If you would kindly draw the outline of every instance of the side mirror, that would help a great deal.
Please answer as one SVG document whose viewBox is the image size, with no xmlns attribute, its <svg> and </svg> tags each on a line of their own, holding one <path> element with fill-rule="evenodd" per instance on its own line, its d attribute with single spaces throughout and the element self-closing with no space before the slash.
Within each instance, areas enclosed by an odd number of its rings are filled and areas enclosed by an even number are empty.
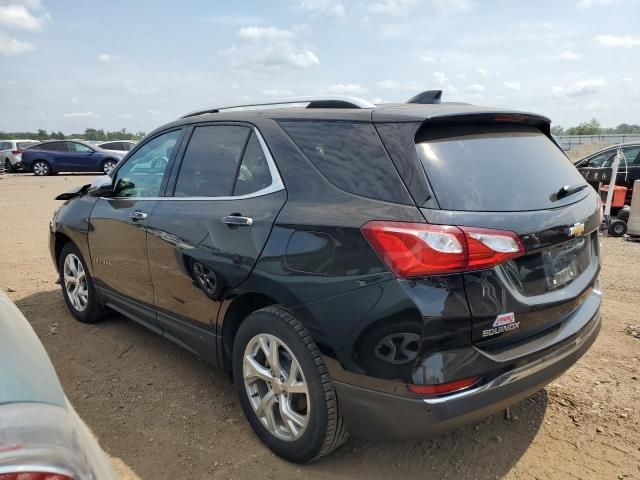
<svg viewBox="0 0 640 480">
<path fill-rule="evenodd" d="M 113 192 L 113 179 L 109 175 L 105 175 L 97 178 L 89 187 L 86 194 L 93 196 L 110 196 Z"/>
</svg>

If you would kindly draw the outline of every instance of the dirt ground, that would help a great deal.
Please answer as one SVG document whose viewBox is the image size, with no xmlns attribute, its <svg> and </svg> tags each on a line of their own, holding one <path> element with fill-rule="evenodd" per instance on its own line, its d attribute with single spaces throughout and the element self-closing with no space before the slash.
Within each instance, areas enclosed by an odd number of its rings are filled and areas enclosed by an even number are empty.
<svg viewBox="0 0 640 480">
<path fill-rule="evenodd" d="M 640 340 L 625 331 L 629 324 L 640 324 L 640 245 L 607 237 L 602 242 L 603 330 L 593 347 L 571 370 L 544 389 L 511 409 L 511 420 L 501 413 L 458 431 L 427 441 L 395 443 L 354 439 L 328 457 L 309 466 L 292 465 L 277 458 L 259 443 L 244 419 L 227 377 L 191 354 L 118 315 L 92 327 L 75 321 L 64 305 L 47 248 L 47 225 L 58 203 L 52 197 L 73 186 L 90 182 L 93 177 L 83 175 L 43 177 L 28 175 L 0 175 L 0 236 L 3 248 L 0 258 L 0 283 L 34 327 L 52 359 L 68 397 L 110 455 L 123 478 L 161 479 L 176 478 L 192 479 L 291 478 L 329 479 L 340 478 L 373 479 L 406 478 L 507 479 L 588 478 L 607 479 L 640 478 Z"/>
</svg>

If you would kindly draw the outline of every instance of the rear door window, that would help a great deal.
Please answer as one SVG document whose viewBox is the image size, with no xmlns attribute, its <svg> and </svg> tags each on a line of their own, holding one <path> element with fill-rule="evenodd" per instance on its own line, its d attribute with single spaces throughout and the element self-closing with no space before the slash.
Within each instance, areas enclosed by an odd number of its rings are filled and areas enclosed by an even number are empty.
<svg viewBox="0 0 640 480">
<path fill-rule="evenodd" d="M 233 196 L 246 195 L 262 190 L 267 187 L 272 183 L 272 179 L 266 157 L 255 132 L 252 132 L 243 156 L 238 172 L 238 174 L 233 192 Z"/>
<path fill-rule="evenodd" d="M 441 208 L 448 210 L 487 211 L 521 211 L 553 208 L 572 203 L 588 195 L 588 189 L 553 202 L 552 195 L 565 185 L 585 184 L 585 180 L 557 146 L 549 138 L 533 127 L 522 126 L 462 127 L 451 128 L 427 127 L 416 136 L 417 151 Z"/>
<path fill-rule="evenodd" d="M 400 177 L 385 150 L 372 124 L 368 123 L 341 122 L 291 121 L 282 121 L 280 124 L 306 156 L 325 177 L 338 188 L 362 196 L 397 203 L 411 204 L 412 202 Z"/>
<path fill-rule="evenodd" d="M 195 128 L 185 152 L 176 183 L 174 197 L 219 197 L 232 195 L 242 156 L 251 132 L 249 128 L 240 126 L 232 126 L 219 125 L 215 126 L 204 126 Z"/>
</svg>

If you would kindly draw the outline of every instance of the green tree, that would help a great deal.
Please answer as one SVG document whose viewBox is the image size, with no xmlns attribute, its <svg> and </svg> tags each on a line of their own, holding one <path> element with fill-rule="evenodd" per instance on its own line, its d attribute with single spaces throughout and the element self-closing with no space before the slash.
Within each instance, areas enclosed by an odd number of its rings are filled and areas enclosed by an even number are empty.
<svg viewBox="0 0 640 480">
<path fill-rule="evenodd" d="M 600 123 L 596 118 L 593 118 L 589 121 L 580 123 L 577 127 L 572 127 L 567 129 L 566 133 L 570 135 L 599 135 L 603 133 L 603 130 Z"/>
<path fill-rule="evenodd" d="M 565 131 L 565 130 L 562 126 L 558 125 L 556 125 L 551 128 L 551 134 L 554 135 L 563 135 Z"/>
<path fill-rule="evenodd" d="M 47 139 L 48 137 L 47 131 L 42 129 L 39 129 L 37 134 L 37 138 L 42 141 L 43 140 Z"/>
</svg>

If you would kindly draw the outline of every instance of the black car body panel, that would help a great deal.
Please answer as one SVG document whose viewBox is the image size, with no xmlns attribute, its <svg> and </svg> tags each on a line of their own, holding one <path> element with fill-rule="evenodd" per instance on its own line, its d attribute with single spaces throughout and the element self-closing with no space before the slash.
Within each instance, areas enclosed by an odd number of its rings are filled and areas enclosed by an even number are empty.
<svg viewBox="0 0 640 480">
<path fill-rule="evenodd" d="M 608 185 L 611 179 L 613 159 L 617 153 L 618 146 L 611 146 L 591 154 L 575 163 L 578 170 L 592 187 L 597 190 L 602 183 Z M 621 144 L 625 156 L 620 163 L 615 184 L 627 188 L 627 192 L 625 204 L 630 205 L 634 181 L 640 179 L 640 144 L 631 143 Z"/>
<path fill-rule="evenodd" d="M 281 109 L 211 113 L 180 119 L 155 131 L 137 145 L 111 174 L 115 184 L 114 195 L 96 199 L 89 193 L 67 201 L 52 223 L 51 247 L 54 258 L 65 238 L 75 242 L 87 260 L 103 302 L 228 370 L 234 335 L 241 321 L 252 311 L 274 304 L 284 307 L 303 323 L 322 353 L 353 431 L 371 436 L 358 412 L 378 415 L 387 407 L 415 413 L 417 424 L 405 429 L 409 436 L 438 432 L 508 405 L 547 383 L 577 360 L 598 333 L 600 295 L 597 282 L 599 255 L 596 230 L 601 218 L 596 192 L 585 189 L 556 203 L 548 196 L 561 187 L 552 180 L 538 193 L 541 207 L 520 211 L 444 209 L 436 193 L 444 187 L 424 164 L 417 147 L 425 131 L 473 125 L 479 132 L 462 134 L 461 143 L 469 138 L 492 141 L 486 132 L 507 131 L 505 144 L 521 135 L 551 145 L 548 119 L 537 115 L 460 104 L 382 106 L 375 109 Z M 487 268 L 414 276 L 396 275 L 364 235 L 362 227 L 372 221 L 424 226 L 463 226 L 512 232 L 524 249 L 516 257 Z M 229 192 L 213 196 L 192 193 L 216 187 L 205 182 L 212 176 L 199 161 L 198 133 L 206 130 L 229 143 L 219 157 L 238 162 Z M 240 181 L 247 181 L 243 170 L 251 142 L 262 146 L 261 164 L 268 164 L 272 185 L 247 195 L 234 195 Z M 477 378 L 465 402 L 450 394 L 427 401 L 406 386 L 440 385 L 466 378 Z M 352 143 L 338 135 L 315 139 L 310 131 L 331 131 L 332 122 L 351 132 Z M 491 333 L 495 321 L 507 313 L 520 325 Z M 385 420 L 382 436 L 403 436 Z M 571 176 L 576 172 L 563 155 L 559 169 Z M 185 172 L 193 172 L 190 183 L 180 183 Z M 133 192 L 133 197 L 118 196 L 119 188 Z M 408 419 L 408 415 L 396 412 L 388 417 Z M 261 170 L 247 160 L 257 177 Z"/>
</svg>

